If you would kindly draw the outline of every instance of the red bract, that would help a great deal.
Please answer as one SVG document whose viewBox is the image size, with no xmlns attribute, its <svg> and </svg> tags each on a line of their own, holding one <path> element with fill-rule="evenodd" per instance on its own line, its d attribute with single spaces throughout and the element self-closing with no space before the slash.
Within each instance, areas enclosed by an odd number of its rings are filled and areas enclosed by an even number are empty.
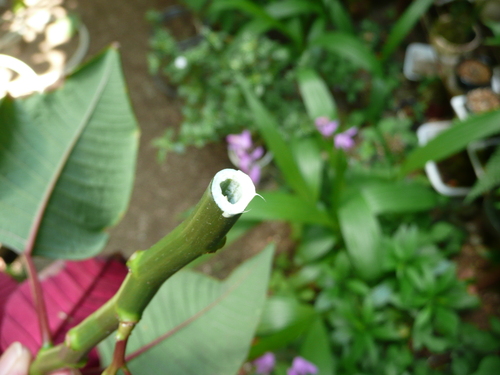
<svg viewBox="0 0 500 375">
<path fill-rule="evenodd" d="M 41 283 L 46 303 L 52 337 L 55 344 L 61 343 L 64 339 L 66 332 L 98 308 L 114 295 L 127 273 L 127 269 L 125 265 L 115 259 L 106 259 L 95 258 L 83 261 L 58 261 L 53 264 L 40 275 Z M 41 346 L 41 342 L 37 316 L 28 282 L 26 281 L 21 284 L 10 293 L 6 300 L 3 299 L 4 285 L 12 284 L 0 273 L 0 291 L 1 289 L 0 301 L 6 301 L 3 316 L 1 315 L 2 303 L 0 302 L 0 353 L 4 351 L 12 342 L 19 341 L 35 354 Z"/>
<path fill-rule="evenodd" d="M 18 283 L 6 273 L 0 272 L 0 333 L 3 319 L 4 311 L 8 298 L 14 291 L 18 287 Z M 0 353 L 2 353 L 1 347 L 0 349 Z"/>
</svg>

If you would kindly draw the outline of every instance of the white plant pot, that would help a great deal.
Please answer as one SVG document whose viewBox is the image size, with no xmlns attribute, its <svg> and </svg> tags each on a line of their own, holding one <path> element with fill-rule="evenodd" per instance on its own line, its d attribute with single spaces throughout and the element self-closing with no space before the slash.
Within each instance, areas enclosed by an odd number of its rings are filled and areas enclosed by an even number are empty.
<svg viewBox="0 0 500 375">
<path fill-rule="evenodd" d="M 455 187 L 449 185 L 444 182 L 436 162 L 432 161 L 428 161 L 425 166 L 425 170 L 431 184 L 436 191 L 443 195 L 457 197 L 465 196 L 470 192 L 471 188 L 467 187 Z M 443 131 L 451 127 L 452 121 L 440 121 L 438 122 L 432 122 L 421 125 L 417 130 L 417 137 L 421 146 L 423 146 Z"/>
<path fill-rule="evenodd" d="M 460 120 L 465 120 L 468 116 L 468 111 L 465 105 L 466 101 L 466 95 L 458 95 L 460 96 L 455 96 L 451 98 L 450 102 L 453 109 L 457 116 Z"/>
<path fill-rule="evenodd" d="M 406 50 L 403 71 L 404 75 L 408 80 L 415 81 L 421 81 L 425 76 L 437 75 L 437 55 L 433 47 L 429 44 L 417 43 L 410 43 Z"/>
<path fill-rule="evenodd" d="M 466 95 L 459 95 L 451 98 L 450 102 L 453 109 L 457 116 L 461 120 L 465 120 L 469 116 L 469 112 L 466 106 Z M 496 93 L 500 94 L 500 66 L 496 66 L 498 67 L 493 68 L 493 74 L 491 82 L 491 89 Z"/>
</svg>

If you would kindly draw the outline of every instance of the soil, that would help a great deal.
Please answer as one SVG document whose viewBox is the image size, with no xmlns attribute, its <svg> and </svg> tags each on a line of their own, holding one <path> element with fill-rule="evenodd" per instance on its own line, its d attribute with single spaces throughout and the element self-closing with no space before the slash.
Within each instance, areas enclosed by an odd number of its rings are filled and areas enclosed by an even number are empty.
<svg viewBox="0 0 500 375">
<path fill-rule="evenodd" d="M 448 186 L 457 187 L 471 187 L 476 180 L 476 178 L 473 167 L 466 152 L 464 151 L 453 155 L 437 163 L 439 171 L 441 174 L 443 180 Z"/>
<path fill-rule="evenodd" d="M 141 136 L 135 183 L 129 210 L 121 222 L 110 231 L 111 237 L 105 251 L 109 253 L 119 250 L 128 255 L 139 249 L 146 249 L 172 230 L 180 221 L 179 217 L 187 210 L 196 204 L 214 175 L 221 169 L 233 167 L 228 158 L 225 143 L 212 144 L 200 149 L 190 148 L 182 155 L 171 153 L 163 163 L 158 163 L 156 150 L 150 145 L 153 139 L 162 135 L 167 128 L 178 129 L 182 119 L 180 111 L 181 103 L 174 98 L 168 97 L 159 90 L 147 69 L 148 40 L 151 30 L 145 16 L 148 9 L 162 10 L 177 3 L 167 0 L 129 0 L 125 1 L 113 0 L 85 0 L 72 3 L 76 12 L 90 32 L 90 46 L 87 56 L 91 57 L 113 42 L 118 42 L 120 46 L 124 75 L 129 91 L 132 103 L 141 131 Z M 203 266 L 204 272 L 225 276 L 237 264 L 264 248 L 269 241 L 286 238 L 287 228 L 284 224 L 268 223 L 253 230 Z M 177 32 L 183 34 L 183 27 L 188 29 L 192 26 L 190 22 L 182 24 L 176 24 Z M 280 250 L 288 246 L 286 241 L 281 241 Z"/>
</svg>

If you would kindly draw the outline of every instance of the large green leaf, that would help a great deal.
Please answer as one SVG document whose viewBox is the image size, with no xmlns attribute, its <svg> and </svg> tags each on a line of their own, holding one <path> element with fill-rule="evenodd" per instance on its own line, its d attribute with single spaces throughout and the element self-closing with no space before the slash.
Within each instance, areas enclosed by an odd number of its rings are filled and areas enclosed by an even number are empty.
<svg viewBox="0 0 500 375">
<path fill-rule="evenodd" d="M 128 363 L 132 373 L 147 375 L 167 373 L 171 375 L 234 375 L 246 358 L 264 306 L 273 252 L 272 245 L 265 250 L 239 267 L 223 282 L 191 271 L 181 271 L 168 280 L 162 287 L 147 308 L 141 320 L 130 337 L 127 348 L 129 353 L 133 352 L 161 337 L 165 339 Z M 102 362 L 109 365 L 113 355 L 114 338 L 110 337 L 98 346 Z"/>
<path fill-rule="evenodd" d="M 278 166 L 288 185 L 292 188 L 303 198 L 310 201 L 312 200 L 309 188 L 300 171 L 291 149 L 282 135 L 279 130 L 279 126 L 277 122 L 270 112 L 266 109 L 253 92 L 249 84 L 243 77 L 239 76 L 238 81 L 245 97 L 247 103 L 253 114 L 255 123 L 269 150 L 273 153 L 275 162 Z"/>
<path fill-rule="evenodd" d="M 117 50 L 111 48 L 76 72 L 56 91 L 22 100 L 5 99 L 0 107 L 0 202 L 0 242 L 20 252 L 33 250 L 33 254 L 59 258 L 78 259 L 92 256 L 102 250 L 108 236 L 104 229 L 114 224 L 123 216 L 129 200 L 133 180 L 139 132 L 126 93 Z"/>
<path fill-rule="evenodd" d="M 284 347 L 298 338 L 303 334 L 318 317 L 314 309 L 311 305 L 298 302 L 295 298 L 282 296 L 269 297 L 266 302 L 256 334 L 257 338 L 251 348 L 249 356 L 251 358 L 257 357 L 268 351 L 274 351 Z"/>
<path fill-rule="evenodd" d="M 435 193 L 428 188 L 415 183 L 384 183 L 370 184 L 361 188 L 363 196 L 374 214 L 395 213 L 414 212 L 428 210 L 434 207 L 437 202 L 437 197 Z"/>
<path fill-rule="evenodd" d="M 358 272 L 360 277 L 364 279 L 374 279 L 380 275 L 382 265 L 381 260 L 379 244 L 381 236 L 381 228 L 369 204 L 361 194 L 357 194 L 352 196 L 349 200 L 343 203 L 338 212 L 339 221 L 342 233 L 347 250 L 352 263 Z"/>
<path fill-rule="evenodd" d="M 288 221 L 296 223 L 301 223 L 318 224 L 326 226 L 332 226 L 332 221 L 324 209 L 320 209 L 316 205 L 306 201 L 296 195 L 284 192 L 276 191 L 270 192 L 262 193 L 262 199 L 256 198 L 248 205 L 246 213 L 241 220 L 273 220 Z"/>
<path fill-rule="evenodd" d="M 350 34 L 343 32 L 330 32 L 324 34 L 312 42 L 310 46 L 319 46 L 349 60 L 353 64 L 359 68 L 365 69 L 373 74 L 380 77 L 382 73 L 382 66 L 373 52 L 358 38 Z"/>
<path fill-rule="evenodd" d="M 300 92 L 310 118 L 314 120 L 319 117 L 325 116 L 331 119 L 336 119 L 337 117 L 336 104 L 324 80 L 312 69 L 304 69 L 298 72 L 298 80 Z"/>
<path fill-rule="evenodd" d="M 417 0 L 412 2 L 410 6 L 409 6 L 398 20 L 392 29 L 382 49 L 382 60 L 386 60 L 395 50 L 413 28 L 422 15 L 423 15 L 434 2 L 434 0 Z"/>
<path fill-rule="evenodd" d="M 452 127 L 441 133 L 424 146 L 413 151 L 408 157 L 404 164 L 401 172 L 405 174 L 415 169 L 423 167 L 427 161 L 431 160 L 438 161 L 459 151 L 465 148 L 471 141 L 489 136 L 500 131 L 500 109 L 486 114 L 472 116 L 464 121 L 455 123 Z"/>
<path fill-rule="evenodd" d="M 324 323 L 318 318 L 313 324 L 305 336 L 304 341 L 300 349 L 300 355 L 315 364 L 318 368 L 319 374 L 326 375 L 331 375 L 335 373 L 335 360 L 331 349 L 329 333 Z"/>
</svg>

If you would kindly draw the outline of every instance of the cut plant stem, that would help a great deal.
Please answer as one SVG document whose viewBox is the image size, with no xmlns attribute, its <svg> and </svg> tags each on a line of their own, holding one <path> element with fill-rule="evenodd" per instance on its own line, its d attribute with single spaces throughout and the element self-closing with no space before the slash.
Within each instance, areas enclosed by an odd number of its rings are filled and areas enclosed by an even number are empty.
<svg viewBox="0 0 500 375">
<path fill-rule="evenodd" d="M 65 343 L 39 353 L 30 369 L 30 375 L 41 375 L 60 368 L 81 366 L 81 361 L 91 349 L 117 329 L 120 323 L 134 324 L 139 321 L 144 310 L 162 284 L 177 271 L 201 255 L 216 251 L 224 245 L 227 233 L 256 194 L 254 186 L 249 176 L 240 171 L 226 169 L 217 173 L 197 205 L 189 217 L 169 234 L 149 249 L 135 252 L 128 261 L 129 273 L 116 294 L 99 309 L 67 333 Z"/>
</svg>

